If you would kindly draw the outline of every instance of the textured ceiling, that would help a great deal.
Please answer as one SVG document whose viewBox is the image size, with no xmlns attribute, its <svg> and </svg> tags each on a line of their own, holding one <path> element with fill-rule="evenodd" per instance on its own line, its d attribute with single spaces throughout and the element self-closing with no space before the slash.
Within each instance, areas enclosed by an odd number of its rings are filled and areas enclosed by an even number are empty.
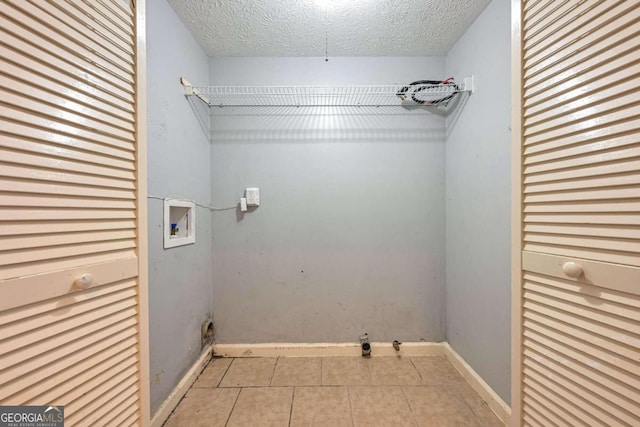
<svg viewBox="0 0 640 427">
<path fill-rule="evenodd" d="M 210 56 L 324 56 L 326 44 L 329 56 L 376 56 L 435 55 L 445 54 L 457 39 L 491 0 L 168 0 Z"/>
</svg>

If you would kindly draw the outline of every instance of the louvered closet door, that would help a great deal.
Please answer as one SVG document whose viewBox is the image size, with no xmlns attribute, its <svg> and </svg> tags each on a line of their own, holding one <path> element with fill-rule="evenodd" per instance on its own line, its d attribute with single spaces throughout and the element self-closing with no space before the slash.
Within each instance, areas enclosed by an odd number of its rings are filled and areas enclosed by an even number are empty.
<svg viewBox="0 0 640 427">
<path fill-rule="evenodd" d="M 516 189 L 521 203 L 515 216 L 519 226 L 516 242 L 520 246 L 521 264 L 516 282 L 515 350 L 519 352 L 514 361 L 514 425 L 548 426 L 640 426 L 640 0 L 572 1 L 530 0 L 517 5 L 515 20 L 521 19 L 520 58 L 516 58 L 516 95 L 518 99 L 516 138 L 520 152 L 516 160 Z"/>
<path fill-rule="evenodd" d="M 121 0 L 36 0 L 1 0 L 0 5 L 0 405 L 65 405 L 65 426 L 136 425 L 148 424 L 148 390 L 146 300 L 145 170 L 140 158 L 144 159 L 143 98 L 136 88 L 143 88 L 141 56 L 144 39 L 141 16 L 136 24 L 136 7 Z M 138 4 L 138 15 L 144 11 L 144 4 Z M 85 282 L 75 281 L 84 274 Z"/>
</svg>

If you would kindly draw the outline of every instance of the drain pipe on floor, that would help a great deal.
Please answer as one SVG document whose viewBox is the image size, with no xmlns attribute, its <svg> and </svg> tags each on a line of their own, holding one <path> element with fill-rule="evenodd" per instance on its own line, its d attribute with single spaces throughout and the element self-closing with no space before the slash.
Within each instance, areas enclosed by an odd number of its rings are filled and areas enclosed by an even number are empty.
<svg viewBox="0 0 640 427">
<path fill-rule="evenodd" d="M 371 355 L 371 346 L 369 342 L 368 334 L 366 333 L 360 337 L 361 346 L 362 350 L 362 356 L 365 357 L 370 357 Z"/>
</svg>

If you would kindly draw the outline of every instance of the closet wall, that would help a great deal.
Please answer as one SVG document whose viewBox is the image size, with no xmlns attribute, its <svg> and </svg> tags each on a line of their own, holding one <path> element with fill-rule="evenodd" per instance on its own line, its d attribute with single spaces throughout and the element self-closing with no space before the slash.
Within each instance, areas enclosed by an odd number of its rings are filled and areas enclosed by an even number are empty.
<svg viewBox="0 0 640 427">
<path fill-rule="evenodd" d="M 447 306 L 447 341 L 498 394 L 506 403 L 510 401 L 510 145 L 510 4 L 505 1 L 493 1 L 489 5 L 448 53 L 446 60 L 446 75 L 461 76 L 475 74 L 477 90 L 459 110 L 460 115 L 453 114 L 447 118 L 446 164 L 447 226 L 446 274 Z"/>
<path fill-rule="evenodd" d="M 172 196 L 196 201 L 205 206 L 209 205 L 210 189 L 209 111 L 200 102 L 184 98 L 179 76 L 185 75 L 198 82 L 208 82 L 208 58 L 165 0 L 147 1 L 148 98 L 148 195 L 162 198 Z M 209 210 L 196 206 L 196 244 L 164 250 L 162 238 L 163 200 L 149 198 L 149 267 L 150 335 L 151 409 L 152 415 L 201 354 L 200 329 L 201 322 L 210 313 L 211 299 L 211 235 Z"/>
<path fill-rule="evenodd" d="M 373 341 L 441 341 L 445 340 L 444 234 L 444 117 L 419 109 L 411 111 L 396 107 L 364 108 L 263 108 L 212 108 L 212 201 L 218 207 L 236 203 L 247 186 L 261 187 L 261 207 L 243 215 L 236 210 L 213 213 L 213 309 L 218 343 L 297 342 L 353 342 L 366 331 Z M 330 58 L 327 63 L 323 58 L 212 58 L 210 83 L 216 85 L 326 85 L 400 83 L 444 76 L 444 57 L 402 58 Z"/>
<path fill-rule="evenodd" d="M 245 214 L 233 209 L 212 213 L 198 206 L 196 245 L 162 250 L 162 200 L 149 200 L 152 412 L 156 410 L 200 354 L 199 324 L 209 313 L 213 314 L 218 343 L 301 342 L 353 342 L 366 331 L 374 341 L 448 341 L 506 402 L 509 398 L 509 92 L 509 4 L 493 1 L 446 57 L 325 58 L 208 58 L 165 0 L 149 3 L 149 194 L 157 197 L 175 196 L 219 207 L 234 206 L 247 186 L 261 187 L 261 206 Z M 393 107 L 308 108 L 276 107 L 207 109 L 200 101 L 185 98 L 177 79 L 183 75 L 193 83 L 219 85 L 324 85 L 402 83 L 425 78 L 462 77 L 476 74 L 478 91 L 447 118 L 434 112 Z"/>
</svg>

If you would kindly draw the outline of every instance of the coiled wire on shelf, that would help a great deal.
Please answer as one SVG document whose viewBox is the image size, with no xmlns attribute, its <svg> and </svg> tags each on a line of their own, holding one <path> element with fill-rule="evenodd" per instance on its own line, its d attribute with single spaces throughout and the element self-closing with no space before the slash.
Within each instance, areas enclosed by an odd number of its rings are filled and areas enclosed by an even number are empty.
<svg viewBox="0 0 640 427">
<path fill-rule="evenodd" d="M 438 80 L 421 80 L 415 81 L 406 86 L 402 87 L 396 94 L 403 102 L 409 95 L 412 100 L 418 104 L 429 105 L 446 105 L 461 89 L 452 77 L 442 81 Z M 433 93 L 424 92 L 437 87 L 438 90 Z"/>
</svg>

